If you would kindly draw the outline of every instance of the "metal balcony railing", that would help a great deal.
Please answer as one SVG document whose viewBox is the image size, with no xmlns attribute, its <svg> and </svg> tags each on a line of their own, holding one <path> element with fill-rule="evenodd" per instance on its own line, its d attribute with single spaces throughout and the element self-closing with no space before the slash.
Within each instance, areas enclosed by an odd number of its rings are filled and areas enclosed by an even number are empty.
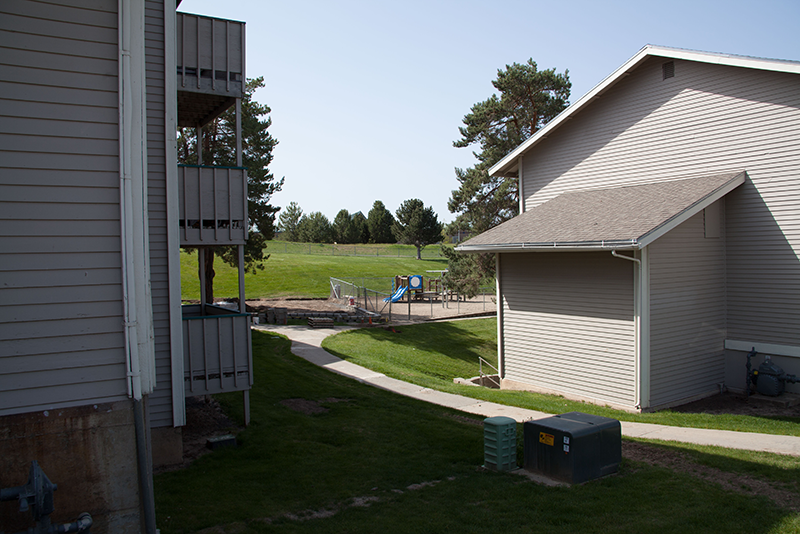
<svg viewBox="0 0 800 534">
<path fill-rule="evenodd" d="M 181 246 L 243 245 L 246 241 L 248 228 L 247 211 L 247 173 L 243 167 L 218 167 L 178 165 L 179 206 L 179 221 Z"/>
<path fill-rule="evenodd" d="M 178 102 L 178 125 L 182 127 L 193 127 L 206 124 L 218 116 L 233 104 L 236 98 L 242 98 L 245 86 L 245 23 L 185 13 L 177 13 L 177 50 Z"/>
<path fill-rule="evenodd" d="M 217 306 L 203 305 L 182 305 L 184 350 L 184 362 L 185 396 L 188 397 L 227 392 L 250 390 L 253 382 L 252 363 L 252 347 L 250 327 L 250 314 L 242 313 Z"/>
</svg>

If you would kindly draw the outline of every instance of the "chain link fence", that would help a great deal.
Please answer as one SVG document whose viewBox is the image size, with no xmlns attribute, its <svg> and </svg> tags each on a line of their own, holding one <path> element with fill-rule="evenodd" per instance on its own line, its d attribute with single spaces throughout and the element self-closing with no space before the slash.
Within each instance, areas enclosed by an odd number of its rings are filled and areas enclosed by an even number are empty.
<svg viewBox="0 0 800 534">
<path fill-rule="evenodd" d="M 342 306 L 356 307 L 387 320 L 418 320 L 431 318 L 489 314 L 496 312 L 495 287 L 481 287 L 475 297 L 468 299 L 452 291 L 444 290 L 440 292 L 419 292 L 410 299 L 408 294 L 395 303 L 390 300 L 394 289 L 392 278 L 354 278 L 342 279 L 330 277 L 330 300 Z"/>
<path fill-rule="evenodd" d="M 343 256 L 381 257 L 390 258 L 416 258 L 416 248 L 405 245 L 384 245 L 300 243 L 284 241 L 269 241 L 267 252 L 271 253 Z M 438 245 L 431 245 L 422 249 L 421 254 L 422 259 L 440 259 L 444 258 Z"/>
</svg>

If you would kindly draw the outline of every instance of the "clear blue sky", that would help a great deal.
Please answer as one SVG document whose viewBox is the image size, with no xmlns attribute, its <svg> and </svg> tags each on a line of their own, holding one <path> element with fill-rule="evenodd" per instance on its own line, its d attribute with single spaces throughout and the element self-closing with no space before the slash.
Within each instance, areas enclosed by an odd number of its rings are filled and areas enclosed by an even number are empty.
<svg viewBox="0 0 800 534">
<path fill-rule="evenodd" d="M 447 209 L 447 199 L 458 185 L 453 168 L 473 165 L 472 150 L 452 148 L 462 119 L 472 105 L 489 97 L 495 91 L 491 83 L 500 67 L 533 59 L 541 68 L 569 69 L 573 103 L 647 44 L 779 59 L 800 60 L 800 0 L 631 2 L 625 1 L 439 1 L 435 0 L 361 1 L 183 0 L 179 10 L 247 22 L 247 77 L 263 76 L 267 86 L 256 93 L 256 100 L 272 107 L 272 134 L 279 142 L 271 169 L 277 177 L 285 177 L 284 190 L 273 197 L 273 204 L 283 207 L 295 200 L 306 213 L 320 211 L 332 220 L 340 209 L 367 214 L 375 200 L 381 200 L 393 213 L 404 199 L 419 198 L 447 223 L 455 217 Z"/>
</svg>

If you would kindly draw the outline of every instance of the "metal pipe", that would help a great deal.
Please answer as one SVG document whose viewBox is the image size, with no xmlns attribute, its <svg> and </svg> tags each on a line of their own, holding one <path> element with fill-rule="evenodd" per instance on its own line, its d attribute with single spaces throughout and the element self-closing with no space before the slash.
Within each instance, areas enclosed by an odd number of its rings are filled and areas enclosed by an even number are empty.
<svg viewBox="0 0 800 534">
<path fill-rule="evenodd" d="M 156 523 L 153 484 L 151 472 L 152 472 L 152 462 L 150 450 L 150 443 L 147 426 L 145 420 L 143 400 L 134 400 L 134 422 L 137 446 L 137 453 L 139 480 L 141 491 L 141 498 L 144 516 L 145 530 L 146 534 L 157 534 Z"/>
<path fill-rule="evenodd" d="M 636 263 L 641 266 L 641 260 L 638 259 L 633 257 L 622 255 L 617 253 L 616 249 L 611 250 L 612 256 L 619 258 L 624 259 L 635 262 Z"/>
</svg>

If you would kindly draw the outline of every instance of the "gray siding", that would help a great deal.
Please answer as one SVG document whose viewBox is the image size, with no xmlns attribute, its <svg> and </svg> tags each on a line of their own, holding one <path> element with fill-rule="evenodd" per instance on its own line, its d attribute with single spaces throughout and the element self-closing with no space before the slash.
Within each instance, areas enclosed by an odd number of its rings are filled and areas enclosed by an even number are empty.
<svg viewBox="0 0 800 534">
<path fill-rule="evenodd" d="M 155 342 L 156 374 L 156 388 L 150 396 L 149 405 L 150 423 L 152 427 L 172 426 L 172 393 L 169 304 L 169 282 L 167 228 L 165 120 L 164 23 L 164 9 L 163 0 L 148 0 L 145 4 L 145 43 L 146 65 L 147 117 L 148 195 L 149 234 L 151 287 Z"/>
<path fill-rule="evenodd" d="M 705 238 L 704 215 L 702 211 L 649 246 L 650 272 L 650 303 L 651 319 L 650 342 L 650 406 L 656 407 L 696 396 L 704 396 L 718 391 L 718 384 L 724 381 L 725 299 L 725 242 L 723 238 Z"/>
<path fill-rule="evenodd" d="M 569 253 L 534 253 L 502 254 L 500 260 L 500 274 L 502 282 L 503 346 L 503 365 L 504 379 L 522 383 L 541 391 L 557 392 L 572 397 L 632 408 L 635 402 L 634 395 L 635 348 L 633 263 L 612 257 L 609 252 Z"/>
<path fill-rule="evenodd" d="M 60 6 L 32 1 L 6 0 L 0 4 L 0 281 L 0 415 L 121 400 L 127 393 L 122 323 L 119 208 L 117 78 L 117 2 L 113 0 L 76 0 Z"/>
<path fill-rule="evenodd" d="M 596 188 L 667 180 L 744 169 L 751 180 L 727 196 L 727 325 L 729 338 L 800 346 L 800 225 L 797 207 L 800 203 L 800 75 L 675 60 L 675 77 L 662 81 L 661 59 L 653 57 L 526 154 L 523 173 L 527 207 L 535 206 L 567 190 Z"/>
</svg>

